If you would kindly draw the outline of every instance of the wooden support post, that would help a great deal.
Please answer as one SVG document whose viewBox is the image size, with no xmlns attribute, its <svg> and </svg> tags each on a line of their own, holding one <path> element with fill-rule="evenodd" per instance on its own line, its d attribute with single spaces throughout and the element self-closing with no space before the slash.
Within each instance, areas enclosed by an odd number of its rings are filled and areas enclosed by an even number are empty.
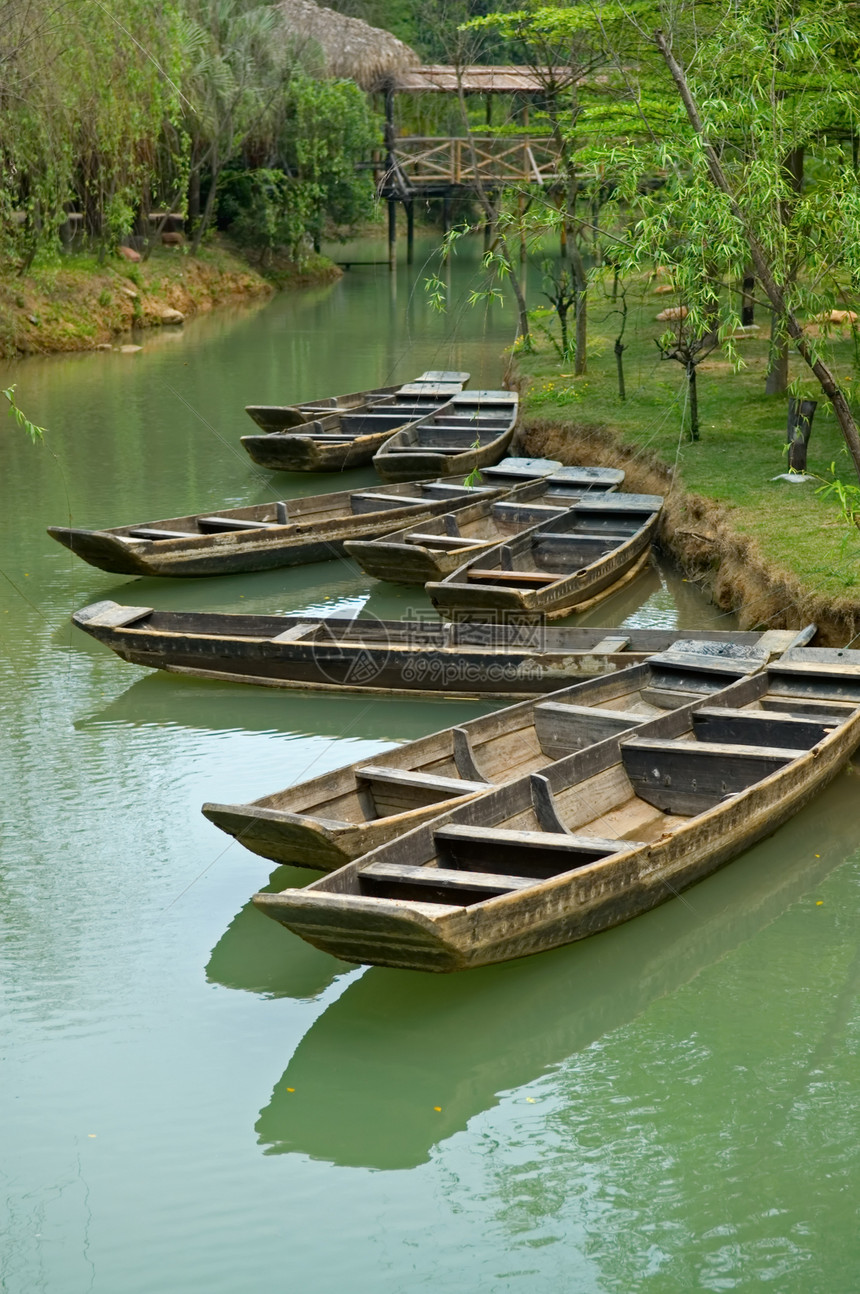
<svg viewBox="0 0 860 1294">
<path fill-rule="evenodd" d="M 412 264 L 414 260 L 414 200 L 410 199 L 405 203 L 407 219 L 407 264 Z"/>
<path fill-rule="evenodd" d="M 396 224 L 397 208 L 396 199 L 388 198 L 388 258 L 389 270 L 394 271 L 396 267 Z"/>
</svg>

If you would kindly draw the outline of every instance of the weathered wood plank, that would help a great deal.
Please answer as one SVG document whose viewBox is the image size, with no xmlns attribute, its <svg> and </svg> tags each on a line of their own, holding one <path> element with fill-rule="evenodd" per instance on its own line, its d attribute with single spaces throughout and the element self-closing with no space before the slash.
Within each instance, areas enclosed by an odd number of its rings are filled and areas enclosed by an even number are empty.
<svg viewBox="0 0 860 1294">
<path fill-rule="evenodd" d="M 693 715 L 694 730 L 703 742 L 754 744 L 798 748 L 814 746 L 838 725 L 838 719 L 819 716 L 799 717 L 788 713 L 740 710 L 716 707 L 704 707 Z"/>
<path fill-rule="evenodd" d="M 630 737 L 622 740 L 620 749 L 625 770 L 637 796 L 665 813 L 691 815 L 707 811 L 727 796 L 736 794 L 777 771 L 792 759 L 800 757 L 806 753 L 804 749 Z"/>
<path fill-rule="evenodd" d="M 442 777 L 422 771 L 416 772 L 367 764 L 354 766 L 356 778 L 372 783 L 379 783 L 394 786 L 410 787 L 447 792 L 451 796 L 465 795 L 487 789 L 484 782 L 472 782 L 461 779 Z"/>
</svg>

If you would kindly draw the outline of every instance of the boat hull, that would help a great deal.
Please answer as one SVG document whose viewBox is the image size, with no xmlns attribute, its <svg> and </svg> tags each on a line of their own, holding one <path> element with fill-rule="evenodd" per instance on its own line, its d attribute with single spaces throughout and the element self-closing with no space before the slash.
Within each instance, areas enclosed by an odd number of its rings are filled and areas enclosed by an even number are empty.
<svg viewBox="0 0 860 1294">
<path fill-rule="evenodd" d="M 424 479 L 430 477 L 466 474 L 495 464 L 503 458 L 513 437 L 514 427 L 510 429 L 486 445 L 476 449 L 472 448 L 456 454 L 441 454 L 429 450 L 425 453 L 398 454 L 395 449 L 387 453 L 384 447 L 376 453 L 372 463 L 382 480 L 394 482 Z"/>
<path fill-rule="evenodd" d="M 92 566 L 117 574 L 171 577 L 193 577 L 248 572 L 329 560 L 343 554 L 346 540 L 377 537 L 399 529 L 406 523 L 419 521 L 472 504 L 476 491 L 464 492 L 460 497 L 435 497 L 404 494 L 402 505 L 384 506 L 382 502 L 372 510 L 347 512 L 349 495 L 346 491 L 341 511 L 318 517 L 298 511 L 294 521 L 282 525 L 271 522 L 254 527 L 155 540 L 128 536 L 129 527 L 113 530 L 89 530 L 65 527 L 48 527 L 49 535 Z M 483 494 L 504 494 L 504 489 L 489 487 Z M 258 509 L 236 509 L 227 516 L 262 510 Z M 365 495 L 370 499 L 384 487 L 372 487 Z M 194 524 L 195 518 L 177 519 L 177 524 Z"/>
<path fill-rule="evenodd" d="M 358 437 L 346 444 L 327 444 L 298 429 L 291 434 L 258 435 L 242 436 L 241 443 L 253 461 L 268 470 L 285 471 L 320 472 L 348 470 L 370 465 L 374 455 L 393 434 L 393 429 Z"/>
<path fill-rule="evenodd" d="M 342 625 L 327 629 L 325 642 L 314 636 L 321 623 L 310 618 L 164 613 L 159 625 L 148 624 L 149 608 L 122 608 L 110 600 L 86 606 L 73 615 L 75 625 L 132 664 L 205 678 L 266 686 L 381 695 L 434 695 L 464 698 L 520 699 L 557 690 L 565 685 L 628 667 L 670 647 L 679 637 L 757 643 L 760 635 L 695 631 L 682 634 L 659 631 L 629 631 L 627 648 L 612 649 L 618 631 L 556 628 L 524 634 L 516 627 L 486 636 L 482 627 L 465 627 L 446 647 L 441 627 L 436 641 L 427 641 L 425 624 L 403 627 L 402 623 L 369 622 L 367 635 L 344 634 Z"/>
<path fill-rule="evenodd" d="M 726 865 L 751 845 L 776 831 L 833 779 L 860 741 L 860 711 L 838 732 L 787 767 L 644 849 L 638 847 L 589 869 L 564 874 L 520 894 L 505 895 L 472 909 L 358 897 L 348 891 L 352 875 L 367 858 L 326 879 L 327 891 L 309 889 L 254 896 L 254 903 L 263 911 L 318 948 L 347 961 L 437 972 L 452 972 L 528 956 L 589 937 L 652 910 Z M 409 836 L 400 843 L 408 848 Z"/>
</svg>

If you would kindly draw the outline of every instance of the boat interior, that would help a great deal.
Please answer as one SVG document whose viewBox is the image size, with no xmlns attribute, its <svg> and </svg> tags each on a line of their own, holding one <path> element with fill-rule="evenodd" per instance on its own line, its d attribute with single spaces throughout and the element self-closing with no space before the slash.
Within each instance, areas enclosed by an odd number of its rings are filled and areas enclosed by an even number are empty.
<svg viewBox="0 0 860 1294">
<path fill-rule="evenodd" d="M 545 767 L 460 808 L 438 825 L 429 824 L 318 883 L 314 887 L 379 898 L 461 907 L 528 888 L 541 880 L 580 869 L 654 842 L 732 798 L 804 754 L 840 727 L 860 705 L 860 675 L 798 674 L 786 666 L 777 666 L 734 685 L 714 703 L 675 712 L 677 731 L 670 736 L 635 733 Z"/>
<path fill-rule="evenodd" d="M 491 497 L 499 492 L 499 486 L 466 486 L 462 476 L 443 481 L 404 482 L 354 491 L 276 501 L 211 515 L 195 515 L 112 529 L 110 533 L 118 537 L 159 541 L 198 538 L 203 535 L 282 528 L 295 522 L 318 522 L 394 509 L 424 502 Z"/>
<path fill-rule="evenodd" d="M 596 500 L 576 504 L 538 529 L 522 534 L 492 552 L 475 559 L 479 563 L 449 577 L 452 584 L 464 578 L 471 583 L 540 588 L 567 577 L 611 552 L 638 533 L 654 516 L 655 508 L 647 506 L 638 510 L 630 506 L 622 509 L 611 502 L 617 496 L 609 495 L 606 503 Z"/>
<path fill-rule="evenodd" d="M 367 822 L 487 790 L 489 785 L 509 782 L 555 761 L 724 689 L 742 674 L 756 669 L 763 658 L 727 655 L 705 656 L 698 662 L 650 661 L 609 677 L 574 686 L 536 703 L 526 702 L 460 727 L 452 728 L 389 753 L 384 760 L 358 764 L 256 801 L 256 807 L 317 815 L 329 823 Z"/>
</svg>

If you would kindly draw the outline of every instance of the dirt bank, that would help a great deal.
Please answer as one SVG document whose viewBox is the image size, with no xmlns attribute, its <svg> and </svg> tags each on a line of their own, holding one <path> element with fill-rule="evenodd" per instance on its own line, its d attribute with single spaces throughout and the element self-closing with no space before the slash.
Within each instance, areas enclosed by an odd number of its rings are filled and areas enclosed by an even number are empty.
<svg viewBox="0 0 860 1294">
<path fill-rule="evenodd" d="M 860 599 L 826 597 L 791 573 L 764 558 L 754 538 L 739 532 L 732 524 L 731 511 L 713 500 L 686 490 L 666 463 L 645 449 L 627 444 L 610 427 L 571 422 L 562 427 L 533 416 L 526 421 L 523 446 L 529 454 L 554 458 L 569 464 L 613 466 L 626 470 L 625 490 L 663 494 L 666 500 L 660 529 L 660 544 L 678 560 L 688 577 L 695 580 L 720 608 L 737 612 L 742 627 L 797 628 L 814 620 L 819 625 L 818 645 L 844 645 L 860 633 Z"/>
<path fill-rule="evenodd" d="M 300 272 L 279 265 L 274 285 L 227 249 L 214 247 L 193 258 L 181 248 L 158 249 L 147 262 L 131 263 L 112 255 L 100 266 L 93 257 L 64 256 L 54 265 L 37 267 L 23 278 L 10 274 L 0 276 L 0 358 L 91 349 L 110 344 L 131 329 L 180 325 L 184 319 L 227 303 L 266 298 L 278 287 L 304 286 L 340 277 L 340 270 L 322 257 Z"/>
</svg>

